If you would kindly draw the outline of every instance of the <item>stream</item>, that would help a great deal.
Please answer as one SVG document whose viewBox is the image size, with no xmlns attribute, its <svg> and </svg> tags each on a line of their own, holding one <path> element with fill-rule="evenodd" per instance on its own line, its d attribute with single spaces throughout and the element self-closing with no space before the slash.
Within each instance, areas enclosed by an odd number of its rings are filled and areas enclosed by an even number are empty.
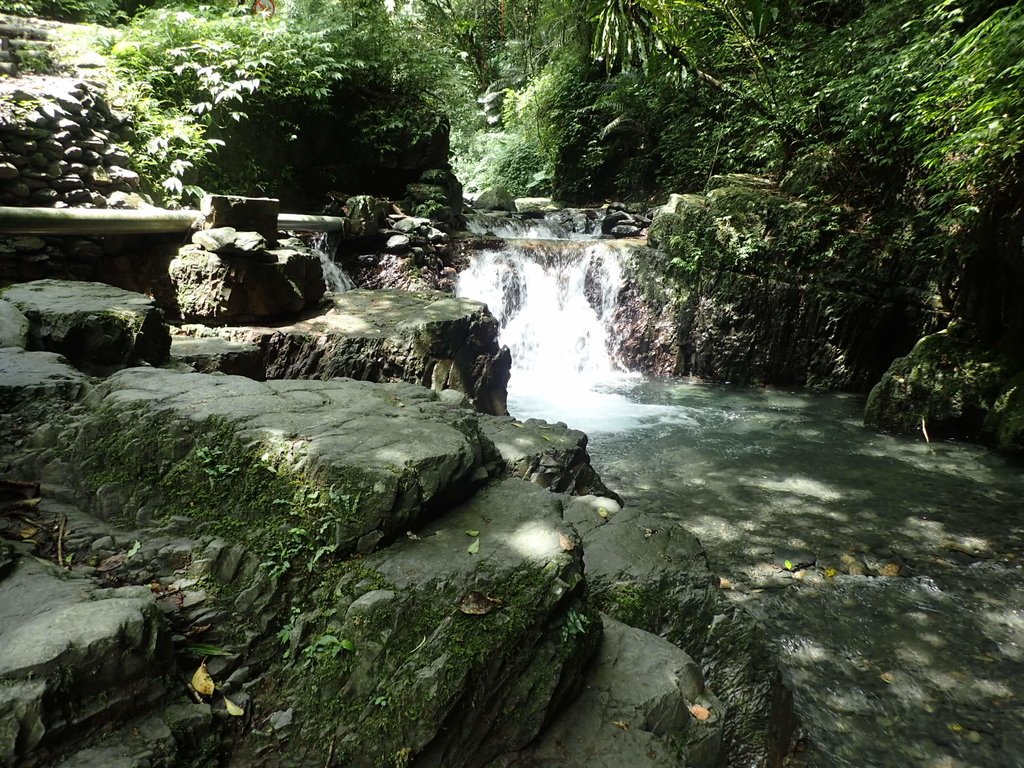
<svg viewBox="0 0 1024 768">
<path fill-rule="evenodd" d="M 872 767 L 983 768 L 1024 766 L 1024 474 L 1020 465 L 978 446 L 876 434 L 862 426 L 862 396 L 728 387 L 678 379 L 655 379 L 616 370 L 608 354 L 609 323 L 622 279 L 623 244 L 611 240 L 516 240 L 499 249 L 480 252 L 460 278 L 459 294 L 486 302 L 501 324 L 502 338 L 514 355 L 508 407 L 513 416 L 565 422 L 588 433 L 593 466 L 629 505 L 655 512 L 666 526 L 682 526 L 699 537 L 728 598 L 742 603 L 766 624 L 807 737 L 793 765 Z"/>
</svg>

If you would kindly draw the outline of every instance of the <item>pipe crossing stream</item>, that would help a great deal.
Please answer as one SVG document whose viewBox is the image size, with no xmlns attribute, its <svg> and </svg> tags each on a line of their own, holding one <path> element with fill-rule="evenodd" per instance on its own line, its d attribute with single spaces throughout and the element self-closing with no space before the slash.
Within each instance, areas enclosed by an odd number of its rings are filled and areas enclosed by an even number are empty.
<svg viewBox="0 0 1024 768">
<path fill-rule="evenodd" d="M 608 241 L 509 240 L 504 248 L 479 252 L 460 278 L 459 295 L 486 301 L 501 323 L 501 341 L 514 352 L 508 404 L 513 417 L 563 421 L 590 434 L 592 464 L 629 505 L 655 513 L 664 527 L 684 527 L 700 539 L 727 598 L 744 606 L 766 626 L 806 740 L 789 765 L 859 768 L 1012 768 L 1024 766 L 1024 476 L 1021 465 L 979 446 L 876 434 L 862 426 L 862 396 L 741 388 L 677 379 L 656 379 L 616 370 L 609 357 L 610 321 L 623 273 L 620 248 Z"/>
</svg>

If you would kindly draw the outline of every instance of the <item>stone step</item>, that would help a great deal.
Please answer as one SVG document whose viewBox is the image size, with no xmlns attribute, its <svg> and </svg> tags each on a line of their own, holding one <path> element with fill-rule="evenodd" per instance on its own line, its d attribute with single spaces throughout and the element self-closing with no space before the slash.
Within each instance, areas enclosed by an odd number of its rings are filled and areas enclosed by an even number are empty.
<svg viewBox="0 0 1024 768">
<path fill-rule="evenodd" d="M 28 756 L 57 751 L 128 714 L 146 710 L 168 693 L 160 677 L 170 672 L 172 657 L 170 633 L 148 588 L 99 589 L 90 579 L 70 577 L 52 564 L 33 558 L 21 556 L 0 583 L 0 723 L 0 765 L 21 764 Z"/>
<path fill-rule="evenodd" d="M 16 51 L 48 50 L 52 48 L 53 44 L 49 40 L 32 38 L 9 38 L 8 50 Z"/>
<path fill-rule="evenodd" d="M 48 39 L 49 35 L 48 31 L 18 23 L 4 22 L 0 24 L 0 37 L 11 39 L 28 39 L 41 41 Z"/>
<path fill-rule="evenodd" d="M 8 62 L 2 62 L 0 65 L 0 76 L 8 76 L 13 77 L 17 75 L 17 67 L 14 63 Z"/>
<path fill-rule="evenodd" d="M 188 752 L 209 733 L 211 718 L 210 705 L 182 703 L 170 706 L 158 713 L 130 721 L 97 742 L 75 752 L 58 764 L 56 768 L 162 768 L 179 764 L 179 752 Z"/>
</svg>

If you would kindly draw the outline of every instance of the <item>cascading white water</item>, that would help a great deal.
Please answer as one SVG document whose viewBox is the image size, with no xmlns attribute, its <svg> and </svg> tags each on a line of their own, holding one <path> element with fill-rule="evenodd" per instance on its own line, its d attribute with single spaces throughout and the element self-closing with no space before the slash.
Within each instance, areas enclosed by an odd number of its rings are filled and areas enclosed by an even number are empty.
<svg viewBox="0 0 1024 768">
<path fill-rule="evenodd" d="M 599 242 L 562 241 L 555 243 L 520 242 L 508 244 L 507 249 L 481 251 L 459 278 L 458 294 L 485 302 L 502 326 L 500 341 L 512 350 L 513 378 L 518 388 L 535 383 L 547 388 L 560 385 L 588 386 L 614 375 L 616 370 L 609 352 L 609 331 L 622 276 L 618 252 L 610 245 Z"/>
<path fill-rule="evenodd" d="M 331 260 L 329 256 L 323 249 L 317 248 L 316 251 L 320 259 L 322 267 L 324 279 L 328 290 L 332 293 L 340 293 L 351 290 L 356 287 L 352 280 L 337 263 Z"/>
<path fill-rule="evenodd" d="M 469 267 L 459 275 L 457 294 L 485 302 L 501 326 L 500 341 L 512 351 L 512 373 L 509 386 L 509 410 L 520 419 L 533 417 L 583 426 L 590 432 L 626 430 L 667 418 L 678 421 L 681 415 L 668 413 L 664 407 L 634 404 L 613 390 L 637 378 L 614 365 L 609 345 L 617 298 L 623 283 L 621 244 L 591 239 L 587 241 L 510 241 L 503 250 L 485 250 L 474 256 Z"/>
<path fill-rule="evenodd" d="M 512 374 L 509 384 L 509 409 L 518 418 L 541 418 L 550 421 L 563 421 L 591 432 L 620 432 L 668 422 L 679 424 L 689 417 L 679 409 L 633 402 L 616 390 L 630 387 L 639 377 L 616 366 L 609 351 L 617 299 L 623 284 L 623 242 L 589 240 L 509 240 L 504 249 L 481 251 L 472 258 L 470 266 L 459 275 L 457 295 L 485 302 L 501 325 L 500 342 L 510 348 L 512 355 Z"/>
<path fill-rule="evenodd" d="M 311 246 L 318 256 L 321 263 L 324 280 L 328 291 L 332 293 L 341 293 L 351 290 L 356 287 L 354 282 L 337 263 L 333 261 L 331 255 L 337 250 L 338 240 L 335 233 L 319 233 L 313 240 Z"/>
</svg>

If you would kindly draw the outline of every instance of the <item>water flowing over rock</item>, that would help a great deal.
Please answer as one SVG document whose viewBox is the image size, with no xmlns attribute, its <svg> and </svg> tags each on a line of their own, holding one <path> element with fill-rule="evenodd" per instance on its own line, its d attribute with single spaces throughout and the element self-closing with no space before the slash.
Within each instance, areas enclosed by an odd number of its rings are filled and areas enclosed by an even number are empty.
<svg viewBox="0 0 1024 768">
<path fill-rule="evenodd" d="M 539 375 L 537 386 L 558 386 L 560 380 L 593 379 L 608 376 L 614 372 L 609 350 L 609 325 L 617 296 L 621 288 L 621 274 L 617 250 L 609 244 L 580 241 L 572 243 L 521 242 L 509 244 L 505 249 L 484 251 L 478 254 L 469 268 L 460 274 L 458 292 L 485 302 L 501 325 L 501 340 L 511 348 L 514 376 L 524 379 Z"/>
</svg>

